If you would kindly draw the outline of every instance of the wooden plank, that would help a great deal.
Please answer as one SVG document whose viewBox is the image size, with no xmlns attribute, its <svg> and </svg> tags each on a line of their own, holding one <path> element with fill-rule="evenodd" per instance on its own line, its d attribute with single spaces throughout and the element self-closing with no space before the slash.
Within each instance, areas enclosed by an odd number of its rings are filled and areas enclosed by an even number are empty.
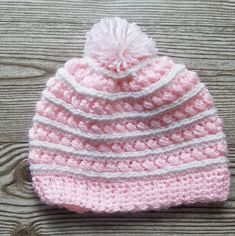
<svg viewBox="0 0 235 236">
<path fill-rule="evenodd" d="M 116 0 L 112 1 L 78 0 L 61 1 L 51 0 L 0 0 L 0 7 L 0 177 L 0 235 L 133 235 L 182 235 L 186 234 L 195 235 L 235 235 L 235 140 L 235 102 L 234 98 L 235 90 L 235 64 L 234 17 L 235 5 L 233 0 L 224 1 L 220 0 L 211 1 L 193 0 L 176 1 L 168 0 Z M 132 214 L 99 215 L 89 214 L 77 214 L 47 206 L 40 202 L 33 190 L 27 165 L 28 145 L 28 134 L 36 103 L 39 99 L 46 82 L 65 61 L 72 57 L 81 57 L 85 38 L 85 32 L 102 17 L 115 15 L 121 16 L 138 23 L 156 42 L 162 54 L 174 57 L 176 61 L 186 64 L 188 68 L 197 71 L 213 95 L 219 112 L 225 123 L 225 132 L 228 138 L 230 165 L 232 179 L 231 186 L 231 195 L 228 201 L 223 203 L 204 205 L 197 204 L 193 206 L 174 208 L 160 212 L 148 212 Z"/>
<path fill-rule="evenodd" d="M 111 11 L 110 4 L 106 1 L 88 5 L 81 1 L 68 4 L 61 3 L 52 11 L 53 1 L 43 1 L 25 2 L 26 8 L 18 14 L 14 14 L 20 5 L 18 1 L 12 3 L 1 1 L 0 10 L 3 14 L 3 19 L 4 24 L 0 25 L 1 39 L 0 48 L 1 52 L 0 67 L 1 89 L 0 101 L 5 108 L 0 115 L 0 142 L 13 142 L 18 141 L 27 142 L 27 131 L 31 125 L 31 121 L 36 101 L 38 100 L 48 78 L 69 58 L 75 56 L 81 56 L 84 43 L 85 31 L 102 15 L 102 10 Z M 123 1 L 118 2 L 114 1 L 114 5 L 118 8 L 118 14 L 123 9 L 129 6 L 131 12 L 130 17 L 140 23 L 149 34 L 155 39 L 160 50 L 167 55 L 175 57 L 177 61 L 183 62 L 189 68 L 197 71 L 207 85 L 214 96 L 221 114 L 225 121 L 226 130 L 230 139 L 234 140 L 234 132 L 229 128 L 234 121 L 229 112 L 235 112 L 233 95 L 235 85 L 233 77 L 235 69 L 233 57 L 234 51 L 234 32 L 230 13 L 233 9 L 230 3 L 224 3 L 222 8 L 218 9 L 218 2 L 199 4 L 199 2 L 181 3 L 181 7 L 172 3 L 159 1 L 157 5 L 151 1 L 147 5 L 146 14 L 150 14 L 149 18 L 141 16 L 142 21 L 139 20 L 140 15 L 133 12 L 133 4 Z M 196 10 L 201 14 L 202 22 L 210 24 L 201 26 L 189 20 L 182 25 L 177 23 L 178 19 L 183 17 L 180 13 L 183 9 L 185 11 L 184 20 L 194 15 Z M 203 21 L 203 17 L 214 16 L 217 9 L 221 13 L 221 19 L 230 19 L 225 26 L 212 25 L 208 21 Z M 82 6 L 84 13 L 97 7 L 95 16 L 88 17 L 83 14 L 75 14 L 76 10 Z M 51 11 L 49 15 L 42 20 L 35 20 L 47 11 Z M 164 13 L 167 17 L 163 26 L 158 22 L 158 18 L 163 17 Z M 52 15 L 61 13 L 61 17 L 53 21 Z M 143 7 L 143 3 L 139 0 L 136 4 L 137 9 Z M 205 16 L 207 4 L 209 4 L 211 10 Z M 68 19 L 72 14 L 75 18 L 73 22 L 68 22 Z M 172 23 L 172 11 L 176 16 L 176 21 Z M 180 12 L 176 11 L 172 7 L 176 7 Z M 69 10 L 69 15 L 63 14 Z M 31 14 L 36 15 L 32 20 Z M 19 16 L 24 13 L 25 18 Z M 8 10 L 8 14 L 4 14 Z"/>
</svg>

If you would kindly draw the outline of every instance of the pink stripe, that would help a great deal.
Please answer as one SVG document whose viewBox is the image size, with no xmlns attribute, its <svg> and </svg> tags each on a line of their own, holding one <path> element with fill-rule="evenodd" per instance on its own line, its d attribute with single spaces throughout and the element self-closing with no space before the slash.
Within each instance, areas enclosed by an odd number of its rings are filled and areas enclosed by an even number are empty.
<svg viewBox="0 0 235 236">
<path fill-rule="evenodd" d="M 168 175 L 163 177 L 151 177 L 134 180 L 122 180 L 108 181 L 92 180 L 85 178 L 79 178 L 71 176 L 66 176 L 55 174 L 33 175 L 33 185 L 41 200 L 49 204 L 54 204 L 78 211 L 86 211 L 105 212 L 150 210 L 154 209 L 167 208 L 171 206 L 176 206 L 182 204 L 187 204 L 197 202 L 223 201 L 227 199 L 229 190 L 230 179 L 230 175 L 226 165 L 221 164 L 213 167 L 197 169 L 194 171 Z"/>
<path fill-rule="evenodd" d="M 116 153 L 131 152 L 149 150 L 149 149 L 154 150 L 162 147 L 166 147 L 173 144 L 180 143 L 191 140 L 197 138 L 203 137 L 207 135 L 214 134 L 221 132 L 222 130 L 221 120 L 217 116 L 213 116 L 203 120 L 189 127 L 181 129 L 175 130 L 175 133 L 170 132 L 162 134 L 161 136 L 151 137 L 135 140 L 130 139 L 128 140 L 116 142 L 115 141 L 103 142 L 95 142 L 78 137 L 74 137 L 73 135 L 67 134 L 43 125 L 41 124 L 34 124 L 33 128 L 30 131 L 30 140 L 46 141 L 50 143 L 57 143 L 68 147 L 72 147 L 77 150 L 97 151 L 104 152 L 112 152 Z"/>
<path fill-rule="evenodd" d="M 174 65 L 172 60 L 168 57 L 163 56 L 159 58 L 156 62 L 154 62 L 150 65 L 144 67 L 138 74 L 139 79 L 127 78 L 124 80 L 119 81 L 116 84 L 112 78 L 107 78 L 102 75 L 98 75 L 90 70 L 89 66 L 80 59 L 74 58 L 65 63 L 64 68 L 74 77 L 76 82 L 83 86 L 105 92 L 113 93 L 122 92 L 134 92 L 139 91 L 149 86 L 154 83 L 158 82 Z"/>
<path fill-rule="evenodd" d="M 165 105 L 172 103 L 194 88 L 196 84 L 200 82 L 195 72 L 187 71 L 176 76 L 170 84 L 153 93 L 146 97 L 139 99 L 135 100 L 131 99 L 124 99 L 116 101 L 106 101 L 100 98 L 88 98 L 81 94 L 76 93 L 73 89 L 64 82 L 60 80 L 55 78 L 51 78 L 48 84 L 47 90 L 51 92 L 54 96 L 65 101 L 67 103 L 72 105 L 75 109 L 79 109 L 85 112 L 93 114 L 102 115 L 110 115 L 118 113 L 131 112 L 137 112 L 152 111 L 157 109 Z"/>
<path fill-rule="evenodd" d="M 213 101 L 207 90 L 204 90 L 196 96 L 192 101 L 189 101 L 185 104 L 162 115 L 154 117 L 150 119 L 138 120 L 129 119 L 124 121 L 114 122 L 95 122 L 87 120 L 84 120 L 79 117 L 73 116 L 67 111 L 58 107 L 55 105 L 43 100 L 37 103 L 37 114 L 53 120 L 58 122 L 71 128 L 79 129 L 84 132 L 98 134 L 102 134 L 119 133 L 137 131 L 160 128 L 165 127 L 169 125 L 174 122 L 189 118 L 195 115 L 199 112 L 202 112 L 214 106 Z"/>
<path fill-rule="evenodd" d="M 32 165 L 43 164 L 48 164 L 60 166 L 64 167 L 68 166 L 69 167 L 78 169 L 82 171 L 105 172 L 120 172 L 125 173 L 139 171 L 150 171 L 167 168 L 174 166 L 179 166 L 183 164 L 190 163 L 196 161 L 216 158 L 227 155 L 226 140 L 220 140 L 215 142 L 209 143 L 199 146 L 195 146 L 188 148 L 178 150 L 167 154 L 155 155 L 143 158 L 138 159 L 110 160 L 109 161 L 96 159 L 95 160 L 80 158 L 74 156 L 70 154 L 59 153 L 48 150 L 40 149 L 31 149 L 29 153 L 29 160 Z"/>
</svg>

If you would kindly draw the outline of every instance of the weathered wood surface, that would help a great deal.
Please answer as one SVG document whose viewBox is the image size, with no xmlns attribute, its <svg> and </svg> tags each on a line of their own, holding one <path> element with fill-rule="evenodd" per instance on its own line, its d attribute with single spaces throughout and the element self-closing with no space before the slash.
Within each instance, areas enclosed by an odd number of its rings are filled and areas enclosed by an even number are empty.
<svg viewBox="0 0 235 236">
<path fill-rule="evenodd" d="M 235 2 L 227 0 L 215 1 L 206 1 L 200 0 L 194 1 L 146 0 L 121 0 L 117 1 L 67 0 L 58 1 L 54 0 L 0 0 L 0 7 L 0 235 L 129 235 L 235 235 L 235 98 L 235 41 Z M 230 152 L 230 163 L 232 179 L 230 199 L 225 204 L 196 205 L 189 207 L 180 207 L 161 212 L 150 212 L 127 215 L 108 215 L 76 214 L 46 206 L 39 201 L 32 189 L 30 176 L 26 160 L 28 152 L 27 133 L 30 127 L 35 105 L 48 78 L 69 58 L 81 55 L 86 31 L 103 16 L 125 16 L 129 21 L 136 21 L 149 35 L 153 37 L 162 53 L 173 57 L 178 61 L 184 62 L 188 67 L 198 72 L 214 96 L 220 114 L 224 119 L 225 126 Z"/>
</svg>

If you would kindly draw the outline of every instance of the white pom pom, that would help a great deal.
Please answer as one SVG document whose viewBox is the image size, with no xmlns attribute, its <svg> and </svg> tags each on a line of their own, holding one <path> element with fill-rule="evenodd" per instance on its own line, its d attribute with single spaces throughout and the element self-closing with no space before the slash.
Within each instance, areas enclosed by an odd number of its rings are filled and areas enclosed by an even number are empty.
<svg viewBox="0 0 235 236">
<path fill-rule="evenodd" d="M 124 70 L 129 67 L 148 57 L 156 55 L 157 50 L 155 47 L 154 41 L 145 34 L 141 30 L 135 23 L 129 23 L 124 19 L 117 17 L 111 18 L 105 18 L 100 21 L 100 23 L 95 24 L 91 30 L 86 34 L 86 41 L 84 51 L 84 56 L 90 57 L 97 60 L 101 64 L 107 68 L 118 72 Z"/>
</svg>

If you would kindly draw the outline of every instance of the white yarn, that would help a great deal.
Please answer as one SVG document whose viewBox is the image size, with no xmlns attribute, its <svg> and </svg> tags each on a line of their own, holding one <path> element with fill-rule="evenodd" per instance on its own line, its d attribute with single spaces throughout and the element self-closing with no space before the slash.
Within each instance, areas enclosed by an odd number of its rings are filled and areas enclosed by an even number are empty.
<svg viewBox="0 0 235 236">
<path fill-rule="evenodd" d="M 94 158 L 103 159 L 112 159 L 133 158 L 144 157 L 150 155 L 156 155 L 166 153 L 177 150 L 181 148 L 184 148 L 196 145 L 215 141 L 220 140 L 225 138 L 225 135 L 222 133 L 216 133 L 218 134 L 208 135 L 204 137 L 192 139 L 192 140 L 177 144 L 172 144 L 166 147 L 156 149 L 156 150 L 149 149 L 142 151 L 134 151 L 121 153 L 109 152 L 92 151 L 82 150 L 77 150 L 76 148 L 70 147 L 63 145 L 46 141 L 44 141 L 34 140 L 30 141 L 30 146 L 34 147 L 35 148 L 44 148 L 48 150 L 57 151 L 63 153 L 71 154 L 80 157 Z"/>
<path fill-rule="evenodd" d="M 56 105 L 59 106 L 68 111 L 72 114 L 76 116 L 79 116 L 90 120 L 103 121 L 112 121 L 121 119 L 138 118 L 146 119 L 150 117 L 158 115 L 175 108 L 179 106 L 195 96 L 201 91 L 202 91 L 205 87 L 203 83 L 199 83 L 199 84 L 195 86 L 192 90 L 184 95 L 174 102 L 169 105 L 165 105 L 161 107 L 158 109 L 149 111 L 141 112 L 122 112 L 109 115 L 101 115 L 84 112 L 84 111 L 74 107 L 72 104 L 68 103 L 60 98 L 58 98 L 48 90 L 44 90 L 42 94 L 43 98 L 44 98 L 48 101 L 51 102 Z"/>
<path fill-rule="evenodd" d="M 166 127 L 153 129 L 149 129 L 142 131 L 124 132 L 108 134 L 97 134 L 85 132 L 76 128 L 76 129 L 70 127 L 61 123 L 57 122 L 45 117 L 36 114 L 33 120 L 34 122 L 49 126 L 50 127 L 55 128 L 63 132 L 73 135 L 80 136 L 87 139 L 92 140 L 100 141 L 115 140 L 119 139 L 121 140 L 130 138 L 133 139 L 139 137 L 141 137 L 160 135 L 166 132 L 170 131 L 190 125 L 207 117 L 209 117 L 216 114 L 217 111 L 216 108 L 212 108 L 212 109 L 199 113 L 197 115 L 190 117 L 192 118 L 187 118 L 177 122 L 175 122 L 170 125 Z"/>
<path fill-rule="evenodd" d="M 95 60 L 90 57 L 87 57 L 83 58 L 83 62 L 89 66 L 91 68 L 98 74 L 100 74 L 109 78 L 111 78 L 115 80 L 124 79 L 128 77 L 129 76 L 137 76 L 138 71 L 149 65 L 150 65 L 160 58 L 157 56 L 152 56 L 154 57 L 149 57 L 146 59 L 127 69 L 123 72 L 114 72 L 109 70 L 102 67 L 97 63 L 96 64 Z"/>
<path fill-rule="evenodd" d="M 110 93 L 108 92 L 98 91 L 92 88 L 89 88 L 82 86 L 74 80 L 74 77 L 72 76 L 63 68 L 58 69 L 57 74 L 57 78 L 64 81 L 76 91 L 77 93 L 93 97 L 96 97 L 108 100 L 114 101 L 116 100 L 129 98 L 133 99 L 137 99 L 142 97 L 147 96 L 151 93 L 155 92 L 170 83 L 178 74 L 183 73 L 184 70 L 185 72 L 185 65 L 179 64 L 175 64 L 171 71 L 164 76 L 162 78 L 160 81 L 156 82 L 151 85 L 146 87 L 140 91 L 136 92 L 124 92 Z"/>
<path fill-rule="evenodd" d="M 134 178 L 152 176 L 159 176 L 170 173 L 180 172 L 193 169 L 196 168 L 200 168 L 208 166 L 210 166 L 218 164 L 226 164 L 228 161 L 226 157 L 221 156 L 221 157 L 216 158 L 197 161 L 193 161 L 189 163 L 185 163 L 180 165 L 181 166 L 169 166 L 165 168 L 161 169 L 157 169 L 152 171 L 147 171 L 137 172 L 135 171 L 127 173 L 123 172 L 111 173 L 113 172 L 103 172 L 85 171 L 81 169 L 56 165 L 40 164 L 30 165 L 30 169 L 34 174 L 53 173 L 57 173 L 64 174 L 90 177 L 95 178 L 104 178 L 108 179 L 117 178 Z"/>
</svg>

